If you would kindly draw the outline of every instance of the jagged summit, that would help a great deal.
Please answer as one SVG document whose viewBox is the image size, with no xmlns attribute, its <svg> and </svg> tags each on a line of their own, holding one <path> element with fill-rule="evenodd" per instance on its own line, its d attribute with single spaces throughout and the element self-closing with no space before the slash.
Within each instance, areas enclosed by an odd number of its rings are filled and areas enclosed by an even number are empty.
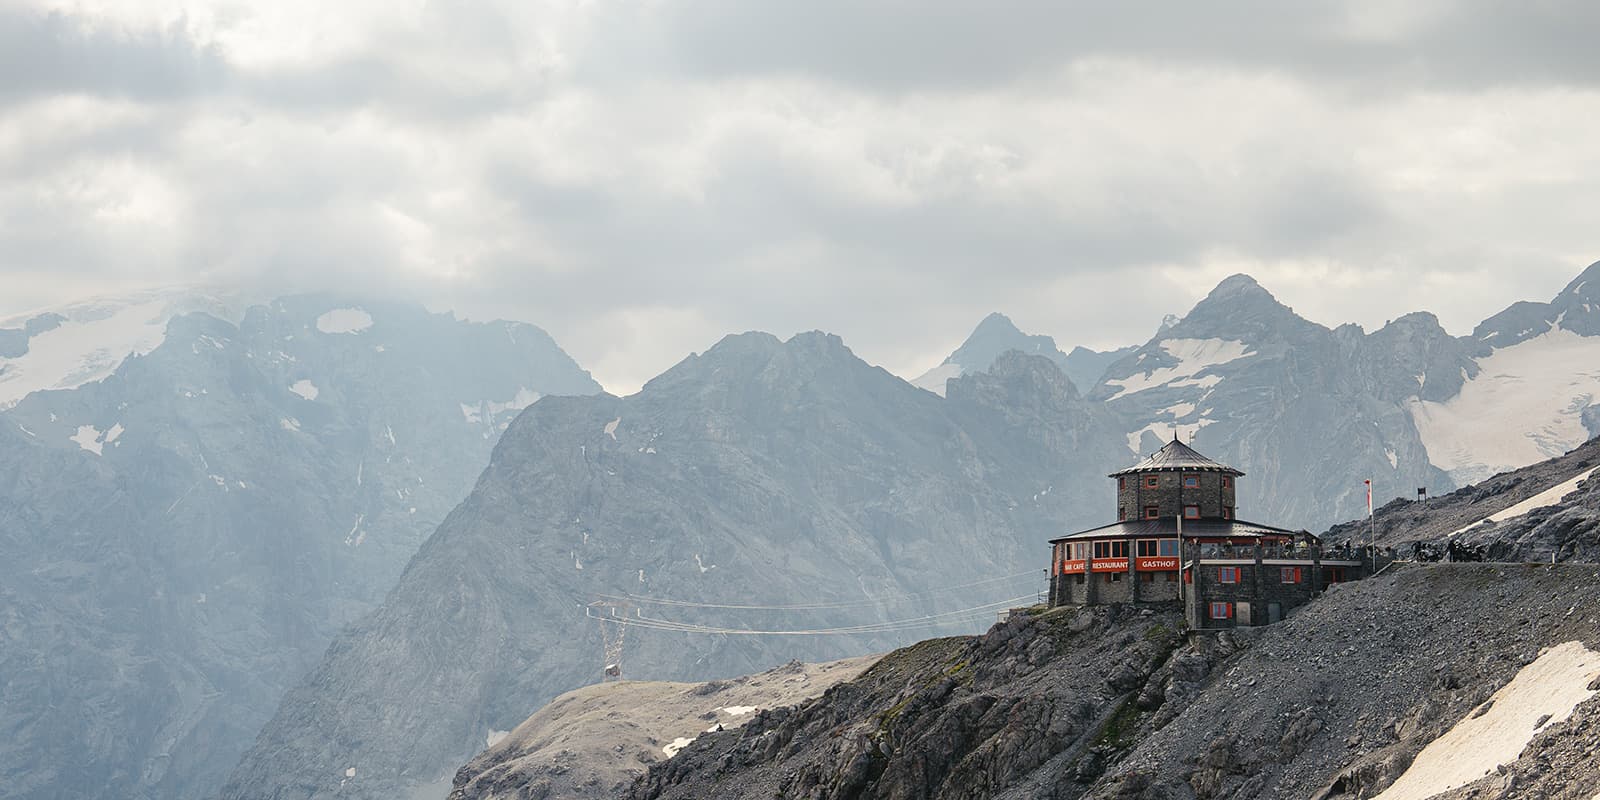
<svg viewBox="0 0 1600 800">
<path fill-rule="evenodd" d="M 1027 354 L 1046 357 L 1071 374 L 1068 356 L 1061 352 L 1052 337 L 1045 335 L 1030 335 L 1020 331 L 1008 316 L 999 312 L 992 312 L 981 321 L 964 343 L 938 366 L 912 381 L 916 386 L 943 396 L 947 380 L 966 374 L 988 370 L 1002 353 L 1014 350 Z"/>
</svg>

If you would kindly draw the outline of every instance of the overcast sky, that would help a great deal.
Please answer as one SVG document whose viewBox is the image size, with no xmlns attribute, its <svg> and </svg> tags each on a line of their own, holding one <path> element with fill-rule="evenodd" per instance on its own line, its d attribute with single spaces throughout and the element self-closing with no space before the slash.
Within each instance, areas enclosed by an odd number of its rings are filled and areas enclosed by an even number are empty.
<svg viewBox="0 0 1600 800">
<path fill-rule="evenodd" d="M 613 392 L 624 392 L 730 331 L 828 329 L 870 361 L 911 377 L 936 364 L 992 309 L 1062 343 L 1104 347 L 1145 341 L 1166 313 L 1183 312 L 1227 274 L 1246 271 L 1311 320 L 1376 327 L 1408 310 L 1431 309 L 1457 334 L 1516 299 L 1546 300 L 1599 255 L 1600 4 L 1591 2 L 1147 3 L 893 0 L 460 2 L 404 0 L 0 0 L 0 315 L 131 286 L 201 281 L 369 291 L 378 286 L 477 318 L 499 316 L 539 323 Z"/>
</svg>

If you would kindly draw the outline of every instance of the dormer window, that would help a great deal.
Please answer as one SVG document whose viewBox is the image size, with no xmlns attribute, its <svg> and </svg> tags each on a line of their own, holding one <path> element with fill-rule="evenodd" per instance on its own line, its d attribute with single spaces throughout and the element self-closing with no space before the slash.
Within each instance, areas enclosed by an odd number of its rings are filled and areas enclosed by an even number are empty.
<svg viewBox="0 0 1600 800">
<path fill-rule="evenodd" d="M 1200 515 L 1200 510 L 1198 505 L 1186 505 L 1184 508 L 1184 517 L 1187 519 L 1199 519 Z"/>
<path fill-rule="evenodd" d="M 1199 476 L 1194 474 L 1183 475 L 1183 488 L 1191 489 L 1195 489 L 1199 488 Z"/>
<path fill-rule="evenodd" d="M 1146 476 L 1144 480 L 1144 484 L 1145 488 L 1158 488 L 1158 475 L 1151 474 Z"/>
</svg>

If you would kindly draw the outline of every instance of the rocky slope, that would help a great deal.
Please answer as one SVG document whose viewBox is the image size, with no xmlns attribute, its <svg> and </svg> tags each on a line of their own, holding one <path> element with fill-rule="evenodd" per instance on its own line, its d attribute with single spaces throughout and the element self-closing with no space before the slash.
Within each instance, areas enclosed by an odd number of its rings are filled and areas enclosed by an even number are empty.
<svg viewBox="0 0 1600 800">
<path fill-rule="evenodd" d="M 796 658 L 813 661 L 884 650 L 939 630 L 970 631 L 1005 604 L 1030 600 L 1044 587 L 1039 554 L 1051 533 L 1106 517 L 1105 472 L 1127 459 L 1097 404 L 1085 402 L 1049 359 L 1012 353 L 987 373 L 960 377 L 944 401 L 859 360 L 834 336 L 806 333 L 783 343 L 766 334 L 743 334 L 684 361 L 629 397 L 547 398 L 533 405 L 507 430 L 474 491 L 424 545 L 382 607 L 337 640 L 315 672 L 289 697 L 228 782 L 226 797 L 389 797 L 447 779 L 496 730 L 510 729 L 551 697 L 599 678 L 600 635 L 582 607 L 598 593 L 668 598 L 679 602 L 766 606 L 821 604 L 811 609 L 768 610 L 645 605 L 645 616 L 706 626 L 778 630 L 870 626 L 860 633 L 819 636 L 716 636 L 644 629 L 629 634 L 624 672 L 634 678 L 700 680 L 755 671 Z"/>
<path fill-rule="evenodd" d="M 790 706 L 817 696 L 838 683 L 854 678 L 879 659 L 877 655 L 820 664 L 791 663 L 760 674 L 697 684 L 643 681 L 626 681 L 595 684 L 563 694 L 509 733 L 497 733 L 487 749 L 456 773 L 451 800 L 526 800 L 530 798 L 616 798 L 650 765 L 667 759 L 702 733 L 738 727 L 762 709 Z"/>
<path fill-rule="evenodd" d="M 505 423 L 539 393 L 593 392 L 599 388 L 537 327 L 509 323 L 471 324 L 405 306 L 301 296 L 250 308 L 237 323 L 202 313 L 163 318 L 168 305 L 126 304 L 109 317 L 34 325 L 29 354 L 69 353 L 94 370 L 131 342 L 95 328 L 110 318 L 141 329 L 160 322 L 153 343 L 96 380 L 26 394 L 0 419 L 0 676 L 0 782 L 7 797 L 203 797 L 213 792 L 287 690 L 316 660 L 337 631 L 375 606 L 428 533 L 468 491 Z M 72 334 L 72 348 L 51 339 L 58 331 Z"/>
<path fill-rule="evenodd" d="M 1418 754 L 1464 720 L 1538 710 L 1508 699 L 1496 713 L 1490 700 L 1546 651 L 1579 652 L 1600 648 L 1600 598 L 1592 590 L 1600 571 L 1595 565 L 1404 565 L 1376 578 L 1339 587 L 1279 625 L 1184 639 L 1174 617 L 1113 607 L 1025 614 L 979 637 L 927 641 L 891 654 L 861 677 L 797 707 L 763 713 L 738 730 L 703 735 L 673 758 L 652 768 L 632 789 L 631 798 L 1162 798 L 1371 797 L 1423 761 Z M 1535 687 L 1553 691 L 1563 679 L 1580 703 L 1571 720 L 1545 716 L 1502 736 L 1513 754 L 1547 722 L 1532 750 L 1582 760 L 1593 752 L 1596 703 L 1584 686 L 1600 674 L 1600 655 L 1590 652 L 1588 671 L 1559 673 Z M 1510 768 L 1563 787 L 1549 762 L 1524 756 Z M 1457 764 L 1474 779 L 1496 766 L 1476 752 L 1461 754 Z"/>
</svg>

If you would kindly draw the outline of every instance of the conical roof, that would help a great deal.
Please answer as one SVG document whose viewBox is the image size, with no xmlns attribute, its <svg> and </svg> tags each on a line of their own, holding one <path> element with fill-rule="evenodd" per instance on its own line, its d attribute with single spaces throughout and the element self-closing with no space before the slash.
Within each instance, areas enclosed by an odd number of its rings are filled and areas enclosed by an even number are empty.
<svg viewBox="0 0 1600 800">
<path fill-rule="evenodd" d="M 1150 471 L 1220 472 L 1239 477 L 1245 473 L 1207 457 L 1181 442 L 1175 437 L 1171 442 L 1133 466 L 1110 474 L 1111 477 Z"/>
</svg>

